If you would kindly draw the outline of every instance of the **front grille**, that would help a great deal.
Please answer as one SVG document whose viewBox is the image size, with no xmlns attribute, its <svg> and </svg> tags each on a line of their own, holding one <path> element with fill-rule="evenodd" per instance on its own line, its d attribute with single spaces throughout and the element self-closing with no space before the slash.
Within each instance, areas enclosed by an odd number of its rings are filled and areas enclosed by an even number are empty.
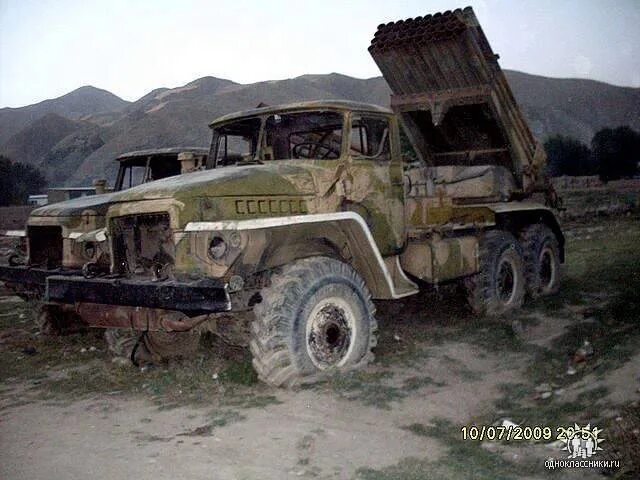
<svg viewBox="0 0 640 480">
<path fill-rule="evenodd" d="M 161 278 L 167 277 L 171 272 L 174 262 L 175 249 L 171 232 L 169 215 L 165 213 L 131 215 L 113 218 L 110 222 L 110 234 L 112 238 L 112 243 L 114 262 L 114 272 L 122 275 Z"/>
<path fill-rule="evenodd" d="M 63 252 L 62 230 L 60 226 L 28 226 L 28 238 L 29 260 L 30 265 L 48 268 L 56 268 L 62 266 Z"/>
</svg>

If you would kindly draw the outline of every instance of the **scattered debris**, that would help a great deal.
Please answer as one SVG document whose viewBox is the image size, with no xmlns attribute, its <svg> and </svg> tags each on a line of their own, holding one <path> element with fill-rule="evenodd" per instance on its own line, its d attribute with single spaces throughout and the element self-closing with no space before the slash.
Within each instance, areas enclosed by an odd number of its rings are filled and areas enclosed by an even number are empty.
<svg viewBox="0 0 640 480">
<path fill-rule="evenodd" d="M 23 348 L 22 352 L 26 355 L 32 356 L 37 354 L 38 352 L 36 348 L 32 346 L 28 346 L 24 348 Z"/>
<path fill-rule="evenodd" d="M 538 385 L 535 389 L 536 392 L 541 393 L 547 392 L 552 390 L 551 386 L 547 383 L 543 383 L 543 384 Z"/>
<path fill-rule="evenodd" d="M 574 363 L 581 363 L 586 361 L 588 357 L 593 356 L 594 352 L 593 348 L 591 344 L 588 340 L 584 340 L 583 344 L 575 353 L 573 359 Z"/>
<path fill-rule="evenodd" d="M 536 399 L 546 399 L 550 398 L 553 394 L 553 386 L 547 383 L 545 383 L 538 385 L 535 389 L 536 395 L 533 397 Z"/>
<path fill-rule="evenodd" d="M 500 423 L 501 426 L 507 428 L 511 428 L 518 427 L 519 425 L 511 420 L 509 419 L 503 419 Z"/>
<path fill-rule="evenodd" d="M 593 356 L 594 352 L 593 346 L 588 340 L 584 340 L 582 345 L 577 349 L 573 355 L 569 360 L 566 375 L 575 375 L 579 369 L 584 368 L 588 359 Z"/>
</svg>

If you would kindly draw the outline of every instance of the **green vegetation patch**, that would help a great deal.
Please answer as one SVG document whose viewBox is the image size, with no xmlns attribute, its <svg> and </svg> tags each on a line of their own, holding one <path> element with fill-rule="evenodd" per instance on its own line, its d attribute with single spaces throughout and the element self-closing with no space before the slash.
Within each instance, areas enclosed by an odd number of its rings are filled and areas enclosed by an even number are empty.
<svg viewBox="0 0 640 480">
<path fill-rule="evenodd" d="M 483 449 L 478 442 L 462 440 L 459 429 L 447 420 L 438 419 L 432 425 L 412 424 L 404 428 L 419 436 L 425 436 L 436 439 L 448 448 L 447 453 L 437 460 L 410 458 L 404 459 L 395 465 L 381 469 L 362 468 L 357 471 L 356 478 L 364 480 L 433 480 L 464 479 L 471 478 L 476 479 L 507 480 L 517 478 L 522 475 L 533 474 L 542 470 L 533 464 L 517 464 L 507 461 L 500 454 Z"/>
<path fill-rule="evenodd" d="M 328 380 L 322 383 L 310 386 L 310 388 L 328 390 L 346 400 L 357 401 L 365 405 L 387 410 L 392 409 L 392 403 L 400 401 L 414 392 L 423 388 L 431 387 L 440 388 L 445 386 L 445 382 L 439 382 L 428 376 L 411 376 L 400 380 L 396 380 L 392 371 L 384 370 L 375 372 L 355 371 L 333 376 Z"/>
</svg>

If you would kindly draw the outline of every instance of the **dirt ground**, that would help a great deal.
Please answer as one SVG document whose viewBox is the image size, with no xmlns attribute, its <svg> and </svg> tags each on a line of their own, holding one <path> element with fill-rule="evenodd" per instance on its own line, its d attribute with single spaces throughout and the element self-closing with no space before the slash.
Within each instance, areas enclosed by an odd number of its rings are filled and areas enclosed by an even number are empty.
<svg viewBox="0 0 640 480">
<path fill-rule="evenodd" d="M 640 294 L 640 217 L 630 216 L 567 224 L 567 262 L 563 288 L 559 295 L 532 302 L 515 315 L 495 320 L 473 318 L 464 308 L 462 296 L 452 287 L 421 294 L 402 303 L 379 303 L 380 340 L 374 363 L 362 372 L 355 372 L 295 391 L 272 389 L 256 382 L 245 350 L 223 344 L 217 338 L 204 338 L 197 358 L 142 371 L 110 356 L 97 332 L 55 338 L 39 336 L 33 324 L 34 306 L 7 295 L 0 299 L 0 479 L 159 479 L 172 478 L 209 479 L 465 479 L 602 478 L 605 473 L 621 478 L 633 478 L 635 447 L 628 448 L 629 439 L 640 442 Z M 597 425 L 606 439 L 597 459 L 619 459 L 623 468 L 614 472 L 585 469 L 546 470 L 546 458 L 565 459 L 567 454 L 556 441 L 476 441 L 463 439 L 461 427 L 475 425 L 497 425 L 506 420 L 527 426 Z M 586 339 L 594 354 L 575 355 Z"/>
</svg>

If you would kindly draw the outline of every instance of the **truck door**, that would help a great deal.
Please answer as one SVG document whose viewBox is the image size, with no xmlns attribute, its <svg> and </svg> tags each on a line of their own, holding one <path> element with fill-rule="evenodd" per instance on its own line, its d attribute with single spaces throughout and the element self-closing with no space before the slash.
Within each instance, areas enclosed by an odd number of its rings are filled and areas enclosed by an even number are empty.
<svg viewBox="0 0 640 480">
<path fill-rule="evenodd" d="M 403 183 L 401 158 L 393 139 L 397 138 L 397 125 L 390 116 L 365 113 L 351 113 L 347 131 L 349 147 L 347 162 L 347 175 L 344 183 L 345 209 L 356 211 L 365 219 L 383 256 L 398 254 L 405 242 L 403 204 Z"/>
</svg>

